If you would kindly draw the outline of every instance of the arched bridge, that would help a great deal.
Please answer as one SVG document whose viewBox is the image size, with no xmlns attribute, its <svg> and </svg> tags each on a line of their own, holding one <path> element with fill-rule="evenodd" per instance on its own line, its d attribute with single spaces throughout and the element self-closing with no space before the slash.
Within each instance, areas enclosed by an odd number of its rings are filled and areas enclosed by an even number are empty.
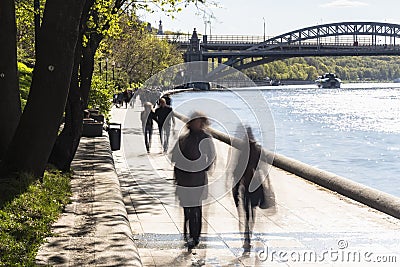
<svg viewBox="0 0 400 267">
<path fill-rule="evenodd" d="M 342 22 L 338 23 L 324 24 L 300 29 L 264 40 L 255 37 L 231 36 L 210 36 L 204 35 L 202 40 L 200 40 L 195 30 L 190 39 L 185 41 L 179 40 L 177 42 L 181 47 L 186 49 L 185 59 L 187 62 L 196 61 L 211 61 L 213 65 L 215 61 L 235 68 L 239 70 L 267 63 L 276 60 L 294 57 L 321 56 L 364 56 L 387 55 L 400 55 L 400 25 L 396 24 L 375 22 Z"/>
</svg>

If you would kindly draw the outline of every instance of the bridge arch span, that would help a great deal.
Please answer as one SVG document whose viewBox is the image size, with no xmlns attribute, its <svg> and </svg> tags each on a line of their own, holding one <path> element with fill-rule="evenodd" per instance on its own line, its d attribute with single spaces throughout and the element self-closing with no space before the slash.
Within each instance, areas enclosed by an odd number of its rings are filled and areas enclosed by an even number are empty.
<svg viewBox="0 0 400 267">
<path fill-rule="evenodd" d="M 295 57 L 324 56 L 365 56 L 388 55 L 400 55 L 400 25 L 391 23 L 373 22 L 339 22 L 337 23 L 323 24 L 304 28 L 288 32 L 268 39 L 241 50 L 235 50 L 235 46 L 232 45 L 233 50 L 213 50 L 212 46 L 204 45 L 204 51 L 201 51 L 203 60 L 210 60 L 218 59 L 218 61 L 235 68 L 241 70 L 263 64 L 278 60 Z M 229 59 L 223 62 L 222 58 Z M 217 72 L 211 70 L 211 74 Z"/>
<path fill-rule="evenodd" d="M 354 42 L 358 41 L 359 36 L 370 36 L 370 40 L 367 44 L 371 45 L 378 44 L 378 40 L 377 37 L 389 37 L 390 44 L 396 45 L 396 38 L 400 38 L 400 25 L 391 23 L 371 22 L 342 22 L 338 23 L 334 23 L 318 25 L 304 28 L 296 30 L 273 37 L 249 49 L 271 48 L 270 47 L 275 44 L 300 44 L 304 41 L 311 40 L 320 40 L 327 37 L 336 37 L 336 44 L 344 43 L 338 37 L 344 36 L 345 37 L 352 37 Z"/>
</svg>

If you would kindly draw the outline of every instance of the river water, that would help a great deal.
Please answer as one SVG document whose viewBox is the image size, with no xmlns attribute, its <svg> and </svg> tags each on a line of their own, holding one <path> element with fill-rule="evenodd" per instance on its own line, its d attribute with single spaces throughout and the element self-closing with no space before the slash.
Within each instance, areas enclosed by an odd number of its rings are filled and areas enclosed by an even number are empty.
<svg viewBox="0 0 400 267">
<path fill-rule="evenodd" d="M 214 107 L 219 105 L 233 110 L 241 120 L 252 126 L 258 122 L 266 124 L 264 115 L 271 114 L 273 119 L 275 152 L 287 156 L 396 196 L 400 197 L 400 84 L 343 84 L 342 89 L 317 89 L 315 85 L 303 86 L 260 87 L 251 89 L 242 94 L 255 95 L 250 104 L 243 104 L 243 99 L 239 100 L 237 93 L 227 91 L 221 92 L 213 91 L 192 93 L 188 92 L 173 95 L 173 106 L 179 111 L 189 113 L 189 108 L 181 108 L 189 101 L 191 110 L 201 110 L 208 114 L 210 107 L 204 104 L 206 100 Z M 223 122 L 214 119 L 212 126 L 231 134 L 235 126 L 232 119 L 228 118 Z M 255 127 L 256 138 L 263 139 L 261 131 L 269 131 Z M 219 114 L 228 113 L 222 109 Z M 272 136 L 270 131 L 264 136 Z"/>
</svg>

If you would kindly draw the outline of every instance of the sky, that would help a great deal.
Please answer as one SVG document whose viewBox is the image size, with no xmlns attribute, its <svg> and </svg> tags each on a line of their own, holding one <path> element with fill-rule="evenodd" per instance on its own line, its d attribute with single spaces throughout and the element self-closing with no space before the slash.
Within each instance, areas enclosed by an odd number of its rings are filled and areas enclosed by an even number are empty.
<svg viewBox="0 0 400 267">
<path fill-rule="evenodd" d="M 306 27 L 335 22 L 383 22 L 400 24 L 400 0 L 394 0 L 282 0 L 207 0 L 209 3 L 214 2 L 219 6 L 212 5 L 206 8 L 202 7 L 198 9 L 193 5 L 176 14 L 174 18 L 168 17 L 162 11 L 157 11 L 152 14 L 144 13 L 139 14 L 142 20 L 150 22 L 153 27 L 157 27 L 161 18 L 164 31 L 167 30 L 184 33 L 191 33 L 195 27 L 199 33 L 203 35 L 206 30 L 208 35 L 222 35 L 252 35 L 263 36 L 265 30 L 265 35 L 271 37 Z"/>
</svg>

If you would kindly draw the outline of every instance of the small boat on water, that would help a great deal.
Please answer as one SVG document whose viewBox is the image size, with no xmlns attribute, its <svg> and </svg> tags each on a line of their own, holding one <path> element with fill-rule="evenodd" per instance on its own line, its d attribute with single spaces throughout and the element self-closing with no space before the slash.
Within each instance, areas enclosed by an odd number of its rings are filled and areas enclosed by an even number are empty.
<svg viewBox="0 0 400 267">
<path fill-rule="evenodd" d="M 207 91 L 212 89 L 212 86 L 210 82 L 205 82 L 197 81 L 195 82 L 191 82 L 179 85 L 180 86 L 175 86 L 174 89 L 185 89 L 202 90 Z"/>
<path fill-rule="evenodd" d="M 318 77 L 315 81 L 319 88 L 340 88 L 341 84 L 341 80 L 333 73 L 326 73 L 323 75 Z"/>
<path fill-rule="evenodd" d="M 276 79 L 271 79 L 270 81 L 270 85 L 273 86 L 277 86 L 281 85 L 281 81 Z"/>
</svg>

